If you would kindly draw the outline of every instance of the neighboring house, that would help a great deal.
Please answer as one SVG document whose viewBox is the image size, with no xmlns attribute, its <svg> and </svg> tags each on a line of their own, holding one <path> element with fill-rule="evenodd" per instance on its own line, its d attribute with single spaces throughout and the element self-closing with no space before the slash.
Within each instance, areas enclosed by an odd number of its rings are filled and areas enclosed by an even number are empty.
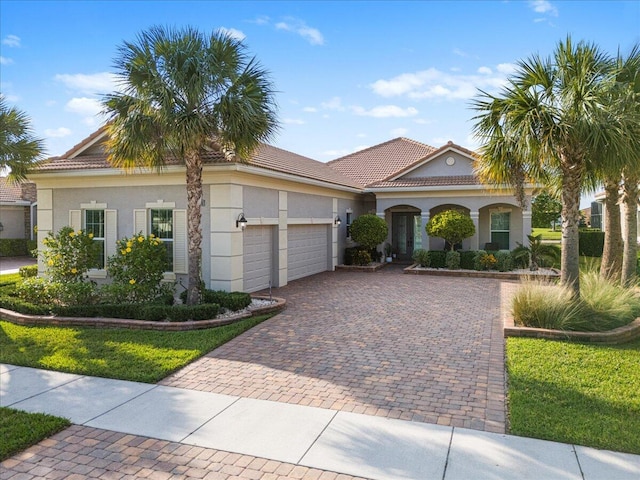
<svg viewBox="0 0 640 480">
<path fill-rule="evenodd" d="M 342 261 L 345 247 L 349 245 L 348 226 L 362 213 L 374 212 L 388 221 L 391 233 L 389 238 L 401 258 L 409 259 L 414 248 L 443 248 L 441 239 L 428 239 L 423 227 L 431 215 L 450 207 L 463 209 L 474 219 L 478 232 L 463 247 L 476 249 L 494 241 L 502 248 L 511 249 L 530 232 L 530 211 L 521 212 L 510 191 L 496 192 L 479 183 L 472 173 L 473 152 L 450 143 L 438 150 L 402 137 L 327 163 L 320 162 L 265 144 L 261 145 L 248 163 L 230 162 L 213 152 L 206 157 L 203 171 L 202 242 L 202 277 L 208 288 L 252 292 L 272 286 L 280 287 L 295 279 L 332 269 Z M 165 240 L 173 268 L 167 275 L 186 284 L 187 262 L 185 169 L 170 158 L 162 173 L 141 169 L 129 174 L 108 165 L 103 145 L 105 134 L 102 128 L 63 155 L 47 161 L 30 177 L 38 186 L 39 212 L 38 241 L 67 225 L 92 231 L 95 240 L 103 245 L 104 259 L 115 252 L 115 240 L 140 232 L 158 235 Z M 90 273 L 97 278 L 107 276 L 103 268 Z M 248 222 L 244 231 L 237 223 L 243 215 Z"/>
<path fill-rule="evenodd" d="M 604 232 L 606 223 L 606 217 L 608 214 L 605 203 L 605 191 L 600 191 L 595 196 L 595 200 L 592 204 L 591 209 L 591 227 L 596 228 L 601 228 Z M 621 215 L 621 227 L 623 239 L 626 237 L 625 208 L 626 208 L 624 204 L 620 203 L 617 214 Z M 640 205 L 638 205 L 638 213 L 637 224 L 638 232 L 637 241 L 640 246 Z"/>
<path fill-rule="evenodd" d="M 37 207 L 36 184 L 28 182 L 13 183 L 5 177 L 0 177 L 0 239 L 21 239 L 32 240 L 35 236 L 33 228 L 36 224 L 36 211 Z"/>
</svg>

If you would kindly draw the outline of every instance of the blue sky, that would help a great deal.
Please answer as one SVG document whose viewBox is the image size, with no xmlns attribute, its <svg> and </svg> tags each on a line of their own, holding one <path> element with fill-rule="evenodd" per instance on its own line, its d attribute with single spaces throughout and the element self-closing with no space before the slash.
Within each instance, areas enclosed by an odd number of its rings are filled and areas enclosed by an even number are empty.
<svg viewBox="0 0 640 480">
<path fill-rule="evenodd" d="M 640 41 L 640 1 L 451 1 L 299 2 L 111 1 L 1 1 L 0 6 L 0 92 L 32 118 L 36 134 L 46 139 L 48 155 L 60 155 L 99 127 L 101 120 L 96 114 L 100 95 L 113 90 L 112 63 L 118 45 L 152 25 L 195 26 L 204 31 L 222 28 L 245 39 L 249 51 L 270 71 L 276 89 L 282 128 L 272 144 L 324 162 L 401 135 L 438 147 L 450 140 L 472 149 L 478 147 L 471 134 L 473 113 L 468 106 L 478 87 L 492 92 L 499 88 L 516 61 L 537 53 L 547 56 L 566 35 L 596 43 L 609 52 L 628 52 L 634 42 Z"/>
</svg>

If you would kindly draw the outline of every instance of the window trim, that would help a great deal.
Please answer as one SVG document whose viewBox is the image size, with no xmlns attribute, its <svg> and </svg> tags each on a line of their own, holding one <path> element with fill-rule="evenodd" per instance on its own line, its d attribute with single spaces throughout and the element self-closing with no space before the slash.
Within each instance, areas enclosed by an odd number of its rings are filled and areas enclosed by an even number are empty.
<svg viewBox="0 0 640 480">
<path fill-rule="evenodd" d="M 493 243 L 494 241 L 493 237 L 493 233 L 507 233 L 508 237 L 507 244 L 507 248 L 502 250 L 510 250 L 511 234 L 511 219 L 512 209 L 508 208 L 499 208 L 495 209 L 490 209 L 489 222 L 490 241 Z M 509 226 L 508 230 L 494 230 L 493 227 L 492 216 L 495 214 L 508 214 Z"/>
</svg>

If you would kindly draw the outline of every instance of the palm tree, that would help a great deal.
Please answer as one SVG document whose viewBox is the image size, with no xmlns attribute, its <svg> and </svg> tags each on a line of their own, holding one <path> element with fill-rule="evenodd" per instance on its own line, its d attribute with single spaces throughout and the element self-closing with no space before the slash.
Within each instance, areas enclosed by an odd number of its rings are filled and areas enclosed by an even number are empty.
<svg viewBox="0 0 640 480">
<path fill-rule="evenodd" d="M 33 136 L 30 118 L 23 112 L 14 107 L 10 108 L 6 102 L 4 96 L 0 95 L 0 171 L 7 169 L 9 178 L 14 181 L 20 181 L 25 179 L 28 172 L 44 156 L 44 145 L 43 140 Z"/>
<path fill-rule="evenodd" d="M 107 124 L 109 159 L 112 165 L 129 170 L 141 166 L 161 170 L 169 158 L 177 159 L 185 165 L 187 194 L 188 264 L 188 305 L 199 301 L 202 232 L 201 216 L 203 153 L 212 150 L 223 152 L 229 161 L 247 161 L 260 142 L 269 139 L 277 129 L 274 93 L 268 74 L 255 59 L 247 56 L 244 43 L 218 31 L 207 36 L 193 28 L 173 29 L 153 27 L 139 34 L 135 42 L 125 42 L 119 49 L 115 64 L 122 90 L 106 96 L 102 102 L 109 119 Z"/>
<path fill-rule="evenodd" d="M 542 234 L 537 235 L 527 235 L 529 242 L 528 247 L 518 242 L 518 246 L 513 250 L 512 255 L 515 261 L 527 263 L 531 271 L 537 271 L 540 266 L 552 266 L 560 257 L 560 249 L 555 245 L 542 243 Z"/>
<path fill-rule="evenodd" d="M 616 116 L 607 91 L 614 73 L 612 58 L 601 51 L 597 46 L 583 42 L 575 43 L 569 38 L 559 43 L 550 57 L 546 59 L 536 55 L 518 63 L 516 71 L 497 96 L 481 91 L 472 106 L 479 113 L 475 118 L 475 132 L 482 144 L 477 169 L 480 176 L 487 181 L 514 186 L 521 205 L 526 180 L 548 184 L 553 178 L 559 178 L 562 206 L 562 241 L 561 282 L 571 287 L 575 296 L 579 295 L 579 265 L 578 232 L 580 218 L 579 205 L 586 172 L 595 165 L 597 153 L 607 150 L 616 155 L 629 153 L 629 123 L 624 116 Z"/>
</svg>

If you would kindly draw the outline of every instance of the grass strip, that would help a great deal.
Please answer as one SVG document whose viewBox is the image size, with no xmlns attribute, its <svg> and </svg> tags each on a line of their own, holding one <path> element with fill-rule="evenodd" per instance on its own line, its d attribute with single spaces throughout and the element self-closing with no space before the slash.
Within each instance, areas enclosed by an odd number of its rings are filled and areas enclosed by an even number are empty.
<svg viewBox="0 0 640 480">
<path fill-rule="evenodd" d="M 70 425 L 69 420 L 45 414 L 35 413 L 30 413 L 0 406 L 0 461 L 10 457 L 15 454 L 62 430 Z"/>
<path fill-rule="evenodd" d="M 507 365 L 509 382 L 508 395 L 510 430 L 513 434 L 624 452 L 640 454 L 640 347 L 640 340 L 617 346 L 592 345 L 539 339 L 509 338 L 507 342 Z"/>
<path fill-rule="evenodd" d="M 121 329 L 105 329 L 81 327 L 25 327 L 0 320 L 0 363 L 4 363 L 85 375 L 154 383 L 272 316 L 264 315 L 245 319 L 233 324 L 209 329 L 180 332 L 169 332 Z"/>
</svg>

